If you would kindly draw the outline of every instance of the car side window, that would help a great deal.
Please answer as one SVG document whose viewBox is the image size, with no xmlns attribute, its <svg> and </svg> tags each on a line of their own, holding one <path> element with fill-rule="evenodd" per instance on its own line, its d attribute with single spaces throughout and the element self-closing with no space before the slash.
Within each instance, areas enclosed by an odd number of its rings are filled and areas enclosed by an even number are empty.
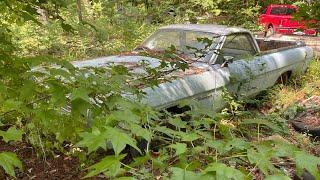
<svg viewBox="0 0 320 180">
<path fill-rule="evenodd" d="M 173 32 L 169 32 L 161 34 L 160 34 L 158 38 L 156 39 L 151 40 L 151 42 L 150 46 L 155 49 L 159 49 L 164 50 L 171 46 L 172 45 L 178 49 L 182 48 L 180 46 L 180 37 L 181 37 L 179 32 L 171 31 Z"/>
<path fill-rule="evenodd" d="M 218 57 L 217 63 L 219 63 L 223 62 L 223 56 L 230 56 L 234 57 L 235 60 L 238 59 L 246 58 L 254 56 L 256 52 L 254 47 L 252 43 L 251 37 L 247 34 L 235 34 L 227 36 L 224 44 Z"/>
<path fill-rule="evenodd" d="M 273 15 L 290 15 L 294 14 L 296 10 L 294 8 L 280 7 L 273 7 L 271 10 L 270 14 Z"/>
<path fill-rule="evenodd" d="M 294 15 L 292 14 L 296 13 L 296 9 L 290 8 L 288 8 L 287 11 L 286 15 Z"/>
<path fill-rule="evenodd" d="M 285 14 L 286 11 L 285 8 L 279 7 L 273 7 L 270 12 L 271 15 L 281 15 Z"/>
</svg>

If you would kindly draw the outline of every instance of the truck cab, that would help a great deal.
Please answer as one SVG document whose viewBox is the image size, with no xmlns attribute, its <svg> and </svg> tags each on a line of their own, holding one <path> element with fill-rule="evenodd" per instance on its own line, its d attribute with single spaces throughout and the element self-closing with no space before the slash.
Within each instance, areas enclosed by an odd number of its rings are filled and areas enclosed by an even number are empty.
<svg viewBox="0 0 320 180">
<path fill-rule="evenodd" d="M 315 29 L 309 28 L 308 29 L 307 24 L 312 24 L 317 22 L 313 21 L 302 21 L 294 20 L 293 15 L 294 13 L 298 11 L 297 7 L 293 5 L 283 4 L 275 4 L 267 6 L 267 7 L 260 16 L 259 19 L 259 24 L 263 26 L 265 32 L 265 36 L 270 36 L 276 33 L 285 34 L 311 35 L 315 35 L 317 34 L 317 30 Z"/>
</svg>

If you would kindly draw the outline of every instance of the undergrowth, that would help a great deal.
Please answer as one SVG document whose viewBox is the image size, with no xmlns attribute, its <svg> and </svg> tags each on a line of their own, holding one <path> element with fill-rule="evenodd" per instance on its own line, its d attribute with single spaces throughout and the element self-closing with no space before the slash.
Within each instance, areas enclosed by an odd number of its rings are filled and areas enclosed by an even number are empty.
<svg viewBox="0 0 320 180">
<path fill-rule="evenodd" d="M 159 112 L 146 105 L 125 98 L 121 95 L 125 93 L 138 99 L 143 95 L 135 88 L 136 84 L 148 84 L 148 75 L 144 77 L 137 77 L 129 72 L 124 66 L 113 66 L 108 69 L 77 69 L 67 62 L 63 61 L 57 65 L 64 68 L 49 68 L 26 71 L 18 77 L 25 80 L 20 84 L 15 84 L 15 91 L 10 90 L 10 81 L 2 82 L 1 130 L 0 135 L 6 143 L 12 143 L 22 141 L 32 144 L 42 156 L 49 156 L 58 152 L 80 158 L 85 165 L 87 173 L 84 178 L 95 176 L 102 173 L 108 178 L 130 177 L 134 179 L 151 179 L 155 177 L 165 179 L 226 179 L 252 179 L 258 176 L 266 178 L 288 178 L 293 176 L 287 164 L 295 164 L 295 172 L 299 177 L 306 170 L 320 179 L 317 167 L 320 159 L 308 153 L 308 147 L 303 147 L 299 139 L 304 137 L 297 135 L 294 141 L 282 111 L 289 101 L 280 98 L 283 93 L 303 91 L 310 88 L 309 83 L 315 83 L 308 78 L 319 79 L 317 67 L 318 61 L 314 61 L 307 75 L 299 78 L 306 79 L 296 88 L 295 79 L 287 86 L 280 85 L 272 89 L 266 97 L 279 108 L 265 114 L 255 111 L 248 111 L 245 104 L 240 104 L 231 97 L 224 99 L 238 108 L 226 109 L 216 114 L 200 105 L 194 101 L 182 102 L 182 106 L 188 105 L 191 109 L 181 113 Z M 21 163 L 13 153 L 4 152 L 0 154 L 2 165 L 8 174 L 14 176 L 14 167 L 22 168 Z M 164 68 L 175 64 L 163 64 Z"/>
<path fill-rule="evenodd" d="M 37 25 L 30 21 L 19 26 L 12 22 L 1 22 L 0 42 L 0 136 L 2 141 L 9 144 L 23 142 L 32 145 L 39 157 L 52 157 L 57 154 L 62 154 L 79 159 L 81 171 L 86 172 L 85 179 L 99 175 L 112 179 L 251 179 L 258 177 L 268 179 L 288 179 L 307 171 L 319 179 L 320 175 L 317 166 L 320 160 L 311 153 L 317 142 L 312 142 L 307 134 L 300 134 L 292 131 L 286 116 L 294 116 L 297 111 L 289 111 L 290 107 L 298 101 L 319 94 L 320 70 L 319 60 L 313 61 L 306 76 L 294 77 L 288 85 L 278 85 L 267 91 L 261 100 L 251 101 L 256 104 L 244 104 L 229 94 L 225 94 L 225 100 L 229 106 L 220 113 L 215 113 L 193 101 L 181 102 L 181 106 L 188 106 L 187 111 L 176 113 L 154 109 L 140 101 L 144 94 L 139 87 L 143 84 L 147 87 L 152 87 L 164 81 L 163 72 L 170 67 L 179 68 L 182 63 L 161 63 L 161 67 L 156 69 L 141 64 L 148 74 L 142 75 L 132 74 L 125 66 L 115 65 L 105 68 L 76 68 L 68 62 L 60 59 L 70 60 L 101 56 L 131 49 L 159 25 L 140 21 L 134 21 L 135 17 L 129 18 L 111 8 L 105 8 L 106 13 L 99 9 L 99 4 L 94 5 L 95 11 L 87 11 L 92 13 L 87 19 L 90 23 L 80 24 L 73 13 L 65 8 L 59 8 L 59 16 L 66 21 L 52 18 L 47 20 L 47 29 Z M 14 152 L 0 152 L 0 165 L 8 175 L 14 177 L 16 172 L 23 171 L 23 165 Z M 247 17 L 256 17 L 259 6 L 245 9 L 241 15 Z M 132 8 L 123 13 L 130 13 L 136 9 Z M 105 14 L 115 14 L 111 19 Z M 163 14 L 159 11 L 158 18 Z M 254 25 L 254 21 L 247 24 Z M 0 3 L 1 7 L 7 7 Z"/>
</svg>

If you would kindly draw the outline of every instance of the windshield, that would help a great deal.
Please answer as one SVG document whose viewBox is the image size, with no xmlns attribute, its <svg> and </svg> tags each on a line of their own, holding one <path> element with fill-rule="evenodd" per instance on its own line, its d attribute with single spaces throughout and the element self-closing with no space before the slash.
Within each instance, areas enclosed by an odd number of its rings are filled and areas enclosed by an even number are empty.
<svg viewBox="0 0 320 180">
<path fill-rule="evenodd" d="M 219 35 L 213 33 L 197 31 L 177 30 L 159 30 L 144 42 L 143 46 L 151 50 L 156 51 L 162 51 L 174 48 L 178 53 L 186 56 L 191 59 L 197 59 L 210 58 L 209 56 L 213 54 L 213 50 L 216 45 Z"/>
</svg>

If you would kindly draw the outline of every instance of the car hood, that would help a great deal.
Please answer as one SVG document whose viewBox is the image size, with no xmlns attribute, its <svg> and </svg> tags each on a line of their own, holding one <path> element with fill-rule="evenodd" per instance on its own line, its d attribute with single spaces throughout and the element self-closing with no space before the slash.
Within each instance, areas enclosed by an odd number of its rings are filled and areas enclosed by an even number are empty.
<svg viewBox="0 0 320 180">
<path fill-rule="evenodd" d="M 128 68 L 131 72 L 136 73 L 145 73 L 145 71 L 141 64 L 141 62 L 145 62 L 148 66 L 148 67 L 155 68 L 161 65 L 161 60 L 159 59 L 154 58 L 145 56 L 133 55 L 118 55 L 116 56 L 110 56 L 97 58 L 89 60 L 77 61 L 72 62 L 73 65 L 78 68 L 93 67 L 107 67 L 113 65 L 122 65 Z M 189 74 L 198 73 L 203 71 L 209 68 L 209 67 L 206 63 L 198 62 L 193 62 L 189 63 L 189 69 L 188 69 L 182 74 Z M 179 71 L 178 72 L 174 72 L 175 75 L 181 74 L 183 72 Z M 173 69 L 172 67 L 167 67 L 169 68 L 164 69 L 169 71 Z"/>
<path fill-rule="evenodd" d="M 152 67 L 156 67 L 160 65 L 160 61 L 158 59 L 144 56 L 123 56 L 117 55 L 119 56 L 112 56 L 102 57 L 94 59 L 89 60 L 77 61 L 72 62 L 72 64 L 76 67 L 80 68 L 87 67 L 106 67 L 111 65 L 112 64 L 118 65 L 120 64 L 128 66 L 136 64 L 136 66 L 139 62 L 144 61 L 148 62 L 151 68 Z"/>
</svg>

